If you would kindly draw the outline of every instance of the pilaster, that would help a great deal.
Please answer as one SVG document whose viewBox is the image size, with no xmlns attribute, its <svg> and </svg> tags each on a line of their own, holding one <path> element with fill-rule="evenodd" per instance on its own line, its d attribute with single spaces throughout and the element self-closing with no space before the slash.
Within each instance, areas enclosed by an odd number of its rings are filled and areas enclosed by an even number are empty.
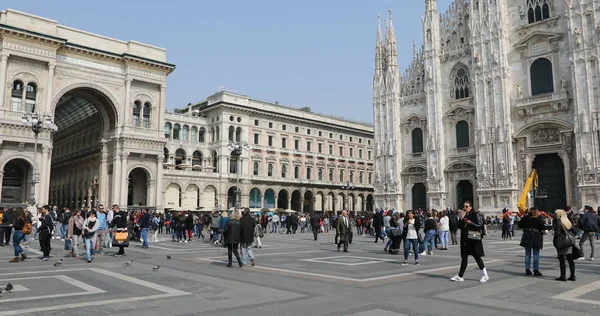
<svg viewBox="0 0 600 316">
<path fill-rule="evenodd" d="M 8 62 L 9 53 L 5 52 L 0 52 L 0 109 L 4 108 L 5 106 L 4 101 L 5 103 L 5 93 L 7 90 L 6 80 L 7 72 L 7 60 Z"/>
</svg>

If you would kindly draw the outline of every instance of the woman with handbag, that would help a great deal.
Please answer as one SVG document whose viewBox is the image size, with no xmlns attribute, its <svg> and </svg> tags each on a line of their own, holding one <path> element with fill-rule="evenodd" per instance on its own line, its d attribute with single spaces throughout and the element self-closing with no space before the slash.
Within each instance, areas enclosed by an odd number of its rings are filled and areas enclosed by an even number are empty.
<svg viewBox="0 0 600 316">
<path fill-rule="evenodd" d="M 232 268 L 232 254 L 234 254 L 238 262 L 240 269 L 243 265 L 238 250 L 239 243 L 240 243 L 243 232 L 243 228 L 238 211 L 234 211 L 231 216 L 231 219 L 228 218 L 227 222 L 224 227 L 223 232 L 224 237 L 223 239 L 224 243 L 227 247 L 228 251 L 228 263 L 227 267 Z M 259 225 L 259 229 L 261 229 Z"/>
<path fill-rule="evenodd" d="M 484 250 L 482 240 L 485 222 L 483 216 L 477 211 L 473 210 L 471 201 L 465 201 L 463 204 L 463 211 L 461 220 L 459 222 L 459 227 L 461 230 L 460 249 L 461 255 L 461 265 L 458 275 L 451 278 L 451 281 L 460 282 L 464 281 L 463 276 L 466 270 L 468 262 L 468 256 L 473 256 L 481 272 L 482 277 L 479 282 L 484 283 L 490 279 L 482 259 L 484 255 Z"/>
<path fill-rule="evenodd" d="M 541 215 L 537 207 L 531 207 L 529 210 L 529 214 L 525 215 L 519 222 L 518 227 L 523 229 L 523 233 L 520 245 L 525 248 L 525 259 L 526 275 L 528 276 L 532 275 L 530 268 L 531 266 L 531 257 L 533 254 L 533 275 L 536 276 L 544 276 L 539 270 L 540 251 L 543 247 L 543 232 L 546 228 L 544 220 Z"/>
<path fill-rule="evenodd" d="M 83 231 L 82 231 L 86 248 L 86 258 L 88 263 L 91 263 L 93 259 L 92 256 L 95 247 L 96 239 L 97 238 L 96 233 L 99 227 L 99 222 L 96 217 L 96 211 L 92 211 L 88 214 L 88 218 L 84 222 L 83 227 Z"/>
<path fill-rule="evenodd" d="M 576 280 L 575 273 L 575 267 L 573 255 L 573 246 L 575 246 L 575 236 L 571 231 L 573 227 L 572 223 L 568 220 L 567 214 L 564 210 L 559 209 L 554 212 L 556 217 L 553 224 L 554 234 L 553 244 L 557 251 L 560 268 L 560 277 L 555 279 L 558 281 L 568 281 L 566 280 L 574 281 Z M 566 276 L 566 266 L 565 261 L 569 262 L 570 276 L 567 280 Z"/>
<path fill-rule="evenodd" d="M 82 236 L 81 238 L 84 223 L 84 219 L 81 215 L 81 209 L 77 208 L 75 210 L 75 215 L 70 217 L 68 223 L 68 227 L 67 238 L 71 240 L 71 247 L 72 249 L 70 255 L 75 257 L 76 259 L 80 259 L 79 250 L 78 251 L 80 241 L 82 241 Z"/>
</svg>

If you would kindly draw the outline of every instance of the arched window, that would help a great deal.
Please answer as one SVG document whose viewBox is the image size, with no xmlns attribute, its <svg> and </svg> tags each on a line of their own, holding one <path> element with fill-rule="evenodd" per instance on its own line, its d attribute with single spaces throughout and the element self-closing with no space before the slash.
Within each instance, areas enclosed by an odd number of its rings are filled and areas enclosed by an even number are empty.
<svg viewBox="0 0 600 316">
<path fill-rule="evenodd" d="M 258 176 L 259 174 L 259 166 L 260 166 L 258 161 L 255 161 L 253 164 L 253 174 L 254 176 Z"/>
<path fill-rule="evenodd" d="M 11 110 L 14 111 L 21 111 L 22 101 L 23 88 L 23 84 L 22 82 L 17 80 L 13 82 L 13 86 L 11 96 Z"/>
<path fill-rule="evenodd" d="M 469 97 L 469 79 L 468 74 L 465 68 L 461 68 L 457 70 L 454 80 L 454 91 L 455 97 L 457 100 Z"/>
<path fill-rule="evenodd" d="M 195 166 L 202 166 L 202 158 L 203 156 L 201 151 L 195 150 L 192 157 L 192 167 Z"/>
<path fill-rule="evenodd" d="M 344 182 L 344 170 L 339 170 L 339 180 L 340 182 Z"/>
<path fill-rule="evenodd" d="M 268 165 L 268 174 L 266 174 L 270 177 L 274 176 L 273 175 L 273 165 L 274 164 L 270 163 Z"/>
<path fill-rule="evenodd" d="M 295 166 L 294 169 L 294 178 L 297 179 L 300 177 L 299 172 L 299 166 Z"/>
<path fill-rule="evenodd" d="M 220 139 L 220 128 L 218 125 L 216 128 L 216 141 L 219 141 Z"/>
<path fill-rule="evenodd" d="M 199 131 L 199 136 L 198 140 L 199 142 L 204 143 L 205 141 L 205 137 L 206 129 L 203 127 L 201 127 Z"/>
<path fill-rule="evenodd" d="M 553 74 L 552 65 L 551 61 L 545 58 L 539 58 L 533 62 L 530 69 L 531 91 L 532 96 L 546 93 L 550 93 L 554 92 Z"/>
<path fill-rule="evenodd" d="M 307 180 L 311 180 L 312 167 L 311 169 L 311 167 L 307 167 L 306 170 L 306 178 Z"/>
<path fill-rule="evenodd" d="M 184 125 L 182 131 L 182 140 L 184 141 L 188 141 L 189 129 L 190 128 L 186 125 Z"/>
<path fill-rule="evenodd" d="M 179 124 L 175 124 L 173 130 L 173 139 L 175 140 L 179 140 L 180 138 L 180 130 L 181 128 Z"/>
<path fill-rule="evenodd" d="M 167 122 L 168 123 L 165 123 L 164 131 L 165 135 L 165 138 L 170 139 L 171 137 L 172 127 L 171 123 Z"/>
<path fill-rule="evenodd" d="M 163 163 L 168 163 L 169 159 L 169 151 L 165 146 L 164 150 L 164 154 Z"/>
<path fill-rule="evenodd" d="M 463 148 L 468 147 L 470 146 L 469 141 L 469 126 L 467 122 L 465 121 L 459 121 L 456 125 L 456 138 L 457 148 Z"/>
<path fill-rule="evenodd" d="M 323 180 L 323 170 L 322 168 L 318 168 L 318 180 L 321 181 Z"/>
<path fill-rule="evenodd" d="M 152 109 L 151 103 L 147 102 L 144 104 L 143 113 L 143 127 L 146 128 L 150 128 L 151 126 L 150 121 Z"/>
<path fill-rule="evenodd" d="M 242 127 L 241 129 L 241 127 L 237 127 L 236 129 L 235 136 L 236 142 L 241 142 Z"/>
<path fill-rule="evenodd" d="M 212 129 L 211 127 L 211 142 L 215 142 L 216 140 L 216 134 L 214 126 Z"/>
<path fill-rule="evenodd" d="M 212 153 L 213 159 L 213 170 L 215 173 L 219 172 L 218 167 L 218 155 L 216 151 L 213 151 L 213 155 Z"/>
<path fill-rule="evenodd" d="M 363 172 L 359 172 L 359 183 L 362 184 L 363 182 L 363 177 L 364 173 Z"/>
<path fill-rule="evenodd" d="M 416 128 L 412 130 L 412 153 L 422 153 L 423 151 L 423 132 L 421 128 Z"/>
<path fill-rule="evenodd" d="M 197 127 L 193 126 L 190 131 L 190 141 L 193 142 L 197 142 L 198 131 Z"/>
<path fill-rule="evenodd" d="M 235 127 L 233 126 L 229 126 L 228 136 L 228 140 L 232 142 L 234 141 Z"/>
<path fill-rule="evenodd" d="M 349 174 L 349 181 L 353 183 L 354 181 L 354 171 L 350 171 Z"/>
<path fill-rule="evenodd" d="M 550 18 L 550 9 L 549 0 L 524 0 L 526 1 L 528 20 L 529 24 L 545 20 Z"/>
<path fill-rule="evenodd" d="M 175 165 L 178 165 L 185 164 L 186 154 L 185 150 L 181 148 L 180 148 L 176 150 L 175 155 Z"/>
<path fill-rule="evenodd" d="M 333 169 L 329 169 L 329 173 L 328 175 L 329 181 L 333 182 Z"/>
<path fill-rule="evenodd" d="M 133 126 L 139 127 L 140 125 L 140 115 L 142 107 L 141 103 L 139 101 L 135 101 L 134 103 L 133 110 Z"/>
<path fill-rule="evenodd" d="M 30 82 L 27 86 L 26 91 L 26 110 L 28 113 L 32 113 L 35 111 L 36 99 L 37 88 L 35 84 Z"/>
<path fill-rule="evenodd" d="M 286 177 L 287 173 L 287 165 L 282 165 L 281 170 L 281 177 L 284 178 Z"/>
</svg>

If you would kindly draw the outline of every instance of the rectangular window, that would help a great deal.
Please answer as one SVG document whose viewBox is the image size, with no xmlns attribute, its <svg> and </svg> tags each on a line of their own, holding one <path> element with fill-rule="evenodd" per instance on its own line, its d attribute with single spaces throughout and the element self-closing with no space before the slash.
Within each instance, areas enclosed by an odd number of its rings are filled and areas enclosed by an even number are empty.
<svg viewBox="0 0 600 316">
<path fill-rule="evenodd" d="M 363 159 L 363 150 L 361 149 L 359 149 L 359 159 Z"/>
<path fill-rule="evenodd" d="M 268 146 L 271 147 L 273 146 L 273 136 L 268 136 Z"/>
<path fill-rule="evenodd" d="M 349 151 L 349 156 L 352 157 L 353 157 L 353 148 L 350 148 Z"/>
<path fill-rule="evenodd" d="M 269 128 L 273 128 L 273 123 L 271 122 L 269 122 L 269 126 L 268 124 Z"/>
<path fill-rule="evenodd" d="M 311 130 L 309 129 L 307 129 L 307 134 L 310 135 L 311 134 Z"/>
<path fill-rule="evenodd" d="M 255 126 L 259 126 L 259 120 L 254 120 L 254 124 Z"/>
<path fill-rule="evenodd" d="M 368 140 L 368 145 L 371 145 L 371 140 Z"/>
<path fill-rule="evenodd" d="M 372 156 L 371 151 L 368 151 L 368 160 L 369 160 L 373 159 L 370 157 Z"/>
<path fill-rule="evenodd" d="M 362 138 L 359 138 L 359 144 L 362 144 Z"/>
<path fill-rule="evenodd" d="M 282 126 L 282 130 L 285 131 L 286 130 L 286 126 L 284 123 Z"/>
<path fill-rule="evenodd" d="M 323 145 L 324 144 L 320 143 L 318 145 L 318 153 L 323 153 Z"/>
<path fill-rule="evenodd" d="M 282 148 L 286 148 L 287 146 L 287 140 L 286 138 L 282 138 Z"/>
<path fill-rule="evenodd" d="M 320 130 L 318 133 L 319 138 L 320 137 L 322 136 L 322 132 Z"/>
<path fill-rule="evenodd" d="M 257 145 L 259 144 L 259 139 L 260 135 L 257 133 L 255 134 L 254 135 L 254 144 Z"/>
<path fill-rule="evenodd" d="M 343 135 L 339 135 L 339 140 L 343 140 Z"/>
<path fill-rule="evenodd" d="M 329 145 L 329 154 L 332 155 L 333 155 L 333 145 Z"/>
<path fill-rule="evenodd" d="M 333 133 L 329 133 L 329 138 L 333 138 Z"/>
<path fill-rule="evenodd" d="M 298 133 L 299 131 L 299 127 L 295 127 L 295 132 Z"/>
<path fill-rule="evenodd" d="M 12 111 L 21 111 L 21 98 L 13 97 L 11 99 L 11 107 Z"/>
<path fill-rule="evenodd" d="M 353 137 L 349 137 L 349 141 L 352 142 L 353 141 Z"/>
<path fill-rule="evenodd" d="M 306 147 L 306 151 L 309 152 L 311 151 L 311 142 L 309 141 L 307 141 Z"/>
<path fill-rule="evenodd" d="M 294 148 L 295 150 L 299 150 L 299 141 L 300 140 L 296 139 L 294 141 Z"/>
<path fill-rule="evenodd" d="M 339 155 L 342 156 L 344 155 L 343 146 L 339 146 Z"/>
</svg>

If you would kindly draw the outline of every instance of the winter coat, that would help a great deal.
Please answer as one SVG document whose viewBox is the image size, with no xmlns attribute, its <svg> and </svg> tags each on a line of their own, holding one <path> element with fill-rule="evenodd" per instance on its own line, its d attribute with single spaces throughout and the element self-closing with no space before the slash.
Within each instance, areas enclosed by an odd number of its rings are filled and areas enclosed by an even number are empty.
<svg viewBox="0 0 600 316">
<path fill-rule="evenodd" d="M 227 244 L 239 244 L 241 240 L 241 237 L 243 233 L 243 229 L 242 222 L 239 220 L 231 220 L 227 218 L 228 219 L 223 232 L 224 236 L 224 243 Z"/>
<path fill-rule="evenodd" d="M 563 226 L 560 220 L 556 219 L 555 218 L 553 225 L 554 232 L 554 236 L 553 238 L 555 239 L 560 235 L 566 236 L 567 232 L 566 230 Z M 561 248 L 557 248 L 555 247 L 557 251 L 557 255 L 565 255 L 572 254 L 572 248 L 574 247 Z"/>
<path fill-rule="evenodd" d="M 520 244 L 520 246 L 525 247 L 531 247 L 541 249 L 543 249 L 543 232 L 546 227 L 543 218 L 540 216 L 533 218 L 529 215 L 526 215 L 519 223 L 518 227 L 523 229 L 523 232 Z"/>
<path fill-rule="evenodd" d="M 242 226 L 242 233 L 240 242 L 250 244 L 254 242 L 254 236 L 255 220 L 250 214 L 242 216 L 241 220 Z"/>
<path fill-rule="evenodd" d="M 464 218 L 459 221 L 458 226 L 461 231 L 460 250 L 461 248 L 461 257 L 473 256 L 477 255 L 483 258 L 484 252 L 483 244 L 482 240 L 474 240 L 468 238 L 469 231 L 475 231 L 482 232 L 483 226 L 485 223 L 482 215 L 480 215 L 476 210 L 472 210 L 466 214 Z M 464 220 L 465 218 L 469 219 L 471 223 L 466 223 Z"/>
</svg>

